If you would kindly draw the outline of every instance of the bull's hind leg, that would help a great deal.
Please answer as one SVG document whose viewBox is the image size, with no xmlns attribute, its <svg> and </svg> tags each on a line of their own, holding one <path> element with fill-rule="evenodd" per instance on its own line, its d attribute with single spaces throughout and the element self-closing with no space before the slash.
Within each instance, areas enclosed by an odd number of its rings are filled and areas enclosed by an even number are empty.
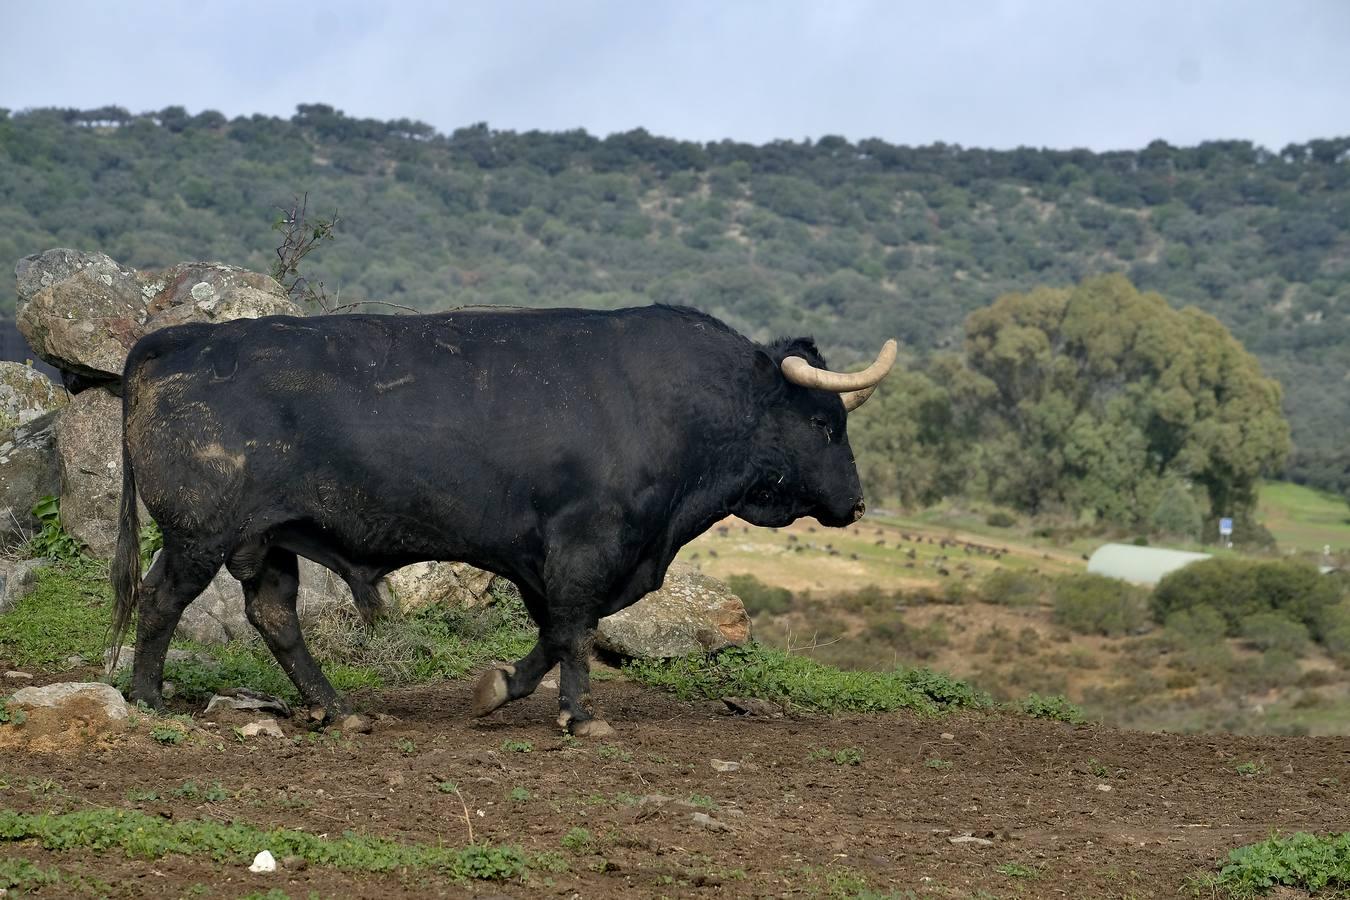
<svg viewBox="0 0 1350 900">
<path fill-rule="evenodd" d="M 346 706 L 324 675 L 308 649 L 301 632 L 296 606 L 299 584 L 298 561 L 295 553 L 274 547 L 268 550 L 260 566 L 241 580 L 244 589 L 246 615 L 251 624 L 257 629 L 285 672 L 292 681 L 307 705 L 324 709 L 324 720 L 331 720 L 347 712 Z"/>
<path fill-rule="evenodd" d="M 512 664 L 491 668 L 481 676 L 474 690 L 472 714 L 480 717 L 488 714 L 505 704 L 533 693 L 544 676 L 557 663 L 557 657 L 542 637 L 525 657 Z M 527 608 L 535 622 L 543 629 L 548 625 L 547 607 L 542 597 L 523 588 L 521 592 Z"/>
<path fill-rule="evenodd" d="M 219 559 L 205 552 L 191 552 L 184 550 L 180 542 L 166 537 L 165 546 L 143 580 L 137 609 L 136 642 L 129 699 L 157 708 L 162 705 L 163 668 L 168 647 L 184 609 L 208 586 L 220 567 Z"/>
</svg>

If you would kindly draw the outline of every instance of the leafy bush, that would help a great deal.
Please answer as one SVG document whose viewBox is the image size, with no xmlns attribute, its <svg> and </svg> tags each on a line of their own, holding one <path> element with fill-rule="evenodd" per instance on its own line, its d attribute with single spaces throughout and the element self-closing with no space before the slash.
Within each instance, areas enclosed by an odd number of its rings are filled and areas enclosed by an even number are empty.
<svg viewBox="0 0 1350 900">
<path fill-rule="evenodd" d="M 789 611 L 794 600 L 792 592 L 784 588 L 766 584 L 751 574 L 736 574 L 727 577 L 727 584 L 736 595 L 740 597 L 750 615 L 776 615 Z"/>
<path fill-rule="evenodd" d="M 981 601 L 991 604 L 1013 606 L 1026 606 L 1038 603 L 1046 589 L 1047 583 L 1045 579 L 1035 574 L 1008 569 L 995 569 L 980 584 L 978 593 Z"/>
<path fill-rule="evenodd" d="M 1297 658 L 1305 653 L 1309 642 L 1309 633 L 1307 627 L 1301 623 L 1293 620 L 1283 613 L 1268 612 L 1252 615 L 1241 623 L 1241 636 L 1255 648 L 1263 651 L 1280 650 Z"/>
<path fill-rule="evenodd" d="M 1223 616 L 1228 636 L 1240 636 L 1244 620 L 1259 613 L 1280 612 L 1305 625 L 1320 639 L 1323 617 L 1328 609 L 1340 603 L 1346 590 L 1337 579 L 1324 577 L 1314 564 L 1295 560 L 1259 561 L 1229 558 L 1215 558 L 1191 564 L 1166 576 L 1155 588 L 1152 600 L 1152 614 L 1157 621 L 1166 621 L 1173 612 L 1200 606 L 1208 606 Z"/>
<path fill-rule="evenodd" d="M 1203 526 L 1203 517 L 1202 510 L 1191 492 L 1180 479 L 1170 479 L 1163 489 L 1151 516 L 1150 524 L 1159 533 L 1194 539 L 1199 537 Z"/>
<path fill-rule="evenodd" d="M 1142 590 L 1121 580 L 1094 574 L 1083 573 L 1060 577 L 1054 584 L 1054 621 L 1078 633 L 1117 636 L 1138 632 L 1148 621 L 1147 600 Z"/>
<path fill-rule="evenodd" d="M 1221 888 L 1231 897 L 1250 897 L 1276 886 L 1283 886 L 1316 893 L 1328 888 L 1334 891 L 1350 888 L 1350 832 L 1320 836 L 1301 832 L 1285 837 L 1276 835 L 1264 841 L 1235 849 L 1229 852 L 1228 862 L 1217 875 L 1202 879 L 1200 886 L 1213 890 Z"/>
<path fill-rule="evenodd" d="M 987 525 L 991 527 L 1002 528 L 1009 528 L 1017 525 L 1017 519 L 1007 512 L 1000 510 L 996 510 L 988 515 L 985 520 Z"/>
<path fill-rule="evenodd" d="M 627 664 L 624 671 L 636 680 L 671 691 L 683 698 L 714 699 L 729 696 L 752 697 L 822 711 L 886 711 L 908 709 L 930 714 L 961 708 L 983 708 L 990 704 L 989 698 L 962 681 L 925 669 L 900 669 L 886 673 L 845 671 L 753 642 L 745 647 L 727 649 L 717 654 L 696 654 L 674 660 L 637 660 Z"/>
<path fill-rule="evenodd" d="M 1066 722 L 1072 724 L 1081 724 L 1086 722 L 1086 716 L 1082 709 L 1062 695 L 1044 696 L 1032 692 L 1017 705 L 1021 712 L 1033 718 Z"/>
<path fill-rule="evenodd" d="M 32 515 L 40 521 L 39 530 L 30 539 L 25 549 L 25 555 L 31 558 L 44 557 L 59 561 L 75 561 L 83 556 L 85 548 L 79 541 L 65 531 L 60 519 L 59 498 L 49 495 L 39 500 L 32 508 Z"/>
</svg>

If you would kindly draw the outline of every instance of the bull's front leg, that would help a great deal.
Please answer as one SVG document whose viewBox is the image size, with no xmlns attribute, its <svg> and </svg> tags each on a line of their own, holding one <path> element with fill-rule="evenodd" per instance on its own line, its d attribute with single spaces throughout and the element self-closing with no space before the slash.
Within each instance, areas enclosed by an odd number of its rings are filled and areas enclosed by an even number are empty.
<svg viewBox="0 0 1350 900">
<path fill-rule="evenodd" d="M 590 655 L 595 623 L 583 621 L 559 626 L 549 637 L 561 662 L 558 724 L 575 736 L 599 738 L 613 734 L 614 729 L 602 719 L 595 717 L 590 707 Z"/>
</svg>

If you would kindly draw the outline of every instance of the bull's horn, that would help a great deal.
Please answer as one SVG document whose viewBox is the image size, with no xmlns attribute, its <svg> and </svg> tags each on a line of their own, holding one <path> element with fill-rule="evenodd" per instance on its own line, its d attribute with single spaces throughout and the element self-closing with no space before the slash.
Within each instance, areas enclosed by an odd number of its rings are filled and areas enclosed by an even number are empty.
<svg viewBox="0 0 1350 900">
<path fill-rule="evenodd" d="M 815 367 L 800 357 L 792 356 L 786 357 L 781 364 L 781 370 L 789 382 L 808 388 L 816 388 L 842 394 L 873 389 L 888 373 L 897 358 L 898 347 L 894 338 L 886 341 L 876 360 L 864 370 L 854 373 L 841 373 Z M 854 401 L 854 408 L 866 399 L 865 395 Z"/>
</svg>

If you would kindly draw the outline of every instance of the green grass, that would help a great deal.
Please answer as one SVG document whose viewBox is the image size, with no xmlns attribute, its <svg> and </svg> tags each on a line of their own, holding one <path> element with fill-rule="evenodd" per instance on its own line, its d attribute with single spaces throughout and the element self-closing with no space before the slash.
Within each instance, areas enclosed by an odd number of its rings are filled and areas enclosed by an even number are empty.
<svg viewBox="0 0 1350 900">
<path fill-rule="evenodd" d="M 1326 544 L 1338 551 L 1350 548 L 1350 511 L 1344 498 L 1334 494 L 1286 482 L 1266 482 L 1260 486 L 1257 517 L 1273 535 L 1281 548 L 1320 552 Z"/>
<path fill-rule="evenodd" d="M 37 571 L 34 591 L 18 602 L 4 617 L 5 628 L 0 633 L 0 656 L 18 666 L 48 666 L 62 664 L 70 655 L 77 654 L 91 660 L 101 659 L 111 615 L 111 593 L 106 566 L 83 559 L 52 564 Z"/>
<path fill-rule="evenodd" d="M 921 668 L 884 672 L 845 671 L 754 642 L 744 647 L 727 649 L 715 655 L 699 654 L 672 660 L 641 660 L 628 663 L 623 671 L 638 681 L 674 692 L 683 699 L 714 699 L 726 696 L 753 697 L 822 712 L 881 712 L 907 708 L 927 715 L 963 708 L 985 708 L 992 704 L 987 696 L 964 682 Z"/>
<path fill-rule="evenodd" d="M 1016 708 L 1029 717 L 1073 724 L 1084 724 L 1087 720 L 1084 711 L 1061 695 L 1042 696 L 1033 692 L 1017 704 Z"/>
<path fill-rule="evenodd" d="M 338 838 L 326 838 L 295 830 L 280 828 L 265 830 L 237 822 L 227 824 L 211 820 L 169 820 L 132 810 L 96 809 L 55 815 L 38 815 L 0 809 L 0 841 L 35 841 L 49 851 L 88 850 L 99 852 L 119 850 L 129 858 L 156 859 L 169 855 L 206 855 L 217 862 L 247 865 L 259 848 L 266 847 L 279 858 L 290 855 L 302 857 L 311 865 L 325 865 L 348 871 L 385 872 L 402 870 L 434 870 L 455 879 L 508 879 L 524 876 L 531 858 L 516 848 L 481 845 L 461 848 L 402 843 L 347 832 Z"/>
<path fill-rule="evenodd" d="M 1265 893 L 1272 887 L 1283 886 L 1315 893 L 1325 890 L 1340 892 L 1350 890 L 1350 832 L 1321 836 L 1301 832 L 1287 837 L 1277 836 L 1230 851 L 1227 864 L 1217 874 L 1200 877 L 1191 885 L 1197 895 L 1211 895 L 1220 891 L 1230 897 L 1245 898 Z"/>
</svg>

